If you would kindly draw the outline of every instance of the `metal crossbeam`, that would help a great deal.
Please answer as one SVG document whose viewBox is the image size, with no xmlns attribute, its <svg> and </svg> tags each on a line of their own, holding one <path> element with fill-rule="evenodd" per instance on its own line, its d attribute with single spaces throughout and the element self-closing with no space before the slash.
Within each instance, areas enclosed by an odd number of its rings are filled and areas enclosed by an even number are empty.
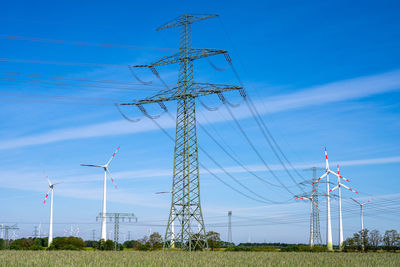
<svg viewBox="0 0 400 267">
<path fill-rule="evenodd" d="M 178 63 L 187 60 L 191 60 L 191 61 L 215 55 L 227 53 L 228 52 L 224 50 L 212 49 L 196 49 L 192 48 L 185 54 L 183 56 L 181 52 L 179 52 L 170 56 L 166 56 L 155 62 L 148 65 L 135 65 L 131 67 L 150 67 L 148 68 Z"/>
<path fill-rule="evenodd" d="M 179 93 L 179 86 L 170 89 L 164 90 L 158 93 L 153 96 L 145 98 L 141 100 L 135 100 L 130 103 L 124 103 L 120 105 L 141 105 L 150 103 L 154 103 L 171 101 L 188 98 L 194 98 L 207 95 L 221 93 L 234 90 L 239 90 L 242 88 L 238 86 L 227 85 L 221 84 L 197 83 L 193 83 L 192 92 L 185 92 Z"/>
<path fill-rule="evenodd" d="M 140 100 L 136 100 L 120 105 L 136 105 L 144 112 L 143 104 L 158 103 L 162 106 L 161 102 L 172 101 L 177 101 L 176 134 L 174 156 L 174 162 L 171 209 L 164 241 L 164 248 L 172 248 L 176 247 L 190 251 L 207 247 L 204 223 L 200 202 L 200 192 L 199 169 L 196 124 L 195 98 L 212 94 L 219 94 L 233 90 L 239 90 L 243 87 L 231 85 L 204 83 L 198 83 L 194 82 L 193 62 L 198 59 L 221 54 L 227 55 L 227 51 L 216 49 L 192 49 L 191 23 L 218 16 L 216 15 L 193 15 L 185 14 L 156 29 L 160 30 L 175 27 L 180 27 L 180 46 L 178 53 L 164 57 L 148 65 L 138 65 L 133 67 L 149 67 L 158 78 L 159 76 L 154 67 L 177 63 L 179 67 L 178 83 L 176 87 L 161 91 L 155 95 Z"/>
<path fill-rule="evenodd" d="M 137 218 L 134 213 L 104 213 L 103 217 L 103 213 L 100 212 L 98 216 L 97 215 L 96 220 L 100 219 L 104 218 L 102 217 L 108 218 L 111 223 L 114 219 L 114 250 L 119 250 L 119 223 L 122 222 L 126 222 L 124 221 L 131 223 L 132 221 L 137 222 Z"/>
</svg>

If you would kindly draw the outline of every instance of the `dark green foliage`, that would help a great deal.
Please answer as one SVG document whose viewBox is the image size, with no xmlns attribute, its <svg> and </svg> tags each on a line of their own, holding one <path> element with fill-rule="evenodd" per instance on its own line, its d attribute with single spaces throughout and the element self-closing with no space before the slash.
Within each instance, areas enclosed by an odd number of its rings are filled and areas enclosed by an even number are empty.
<svg viewBox="0 0 400 267">
<path fill-rule="evenodd" d="M 163 240 L 161 236 L 158 232 L 154 232 L 154 233 L 150 235 L 149 240 L 150 241 L 148 241 L 152 251 L 153 250 L 161 249 L 163 245 Z"/>
<path fill-rule="evenodd" d="M 111 240 L 104 241 L 103 239 L 98 242 L 98 244 L 97 249 L 102 250 L 114 250 L 114 242 Z"/>
<path fill-rule="evenodd" d="M 69 236 L 71 237 L 58 237 L 54 238 L 49 249 L 52 250 L 81 250 L 85 247 L 85 243 L 81 238 L 75 237 Z"/>
<path fill-rule="evenodd" d="M 400 238 L 399 233 L 395 230 L 387 230 L 384 235 L 383 237 L 384 249 L 387 251 L 394 251 L 394 252 L 399 248 L 400 244 Z"/>
<path fill-rule="evenodd" d="M 219 233 L 212 231 L 208 231 L 206 235 L 206 239 L 208 244 L 208 247 L 211 248 L 212 252 L 215 249 L 220 247 L 220 241 L 221 243 L 220 235 Z"/>
</svg>

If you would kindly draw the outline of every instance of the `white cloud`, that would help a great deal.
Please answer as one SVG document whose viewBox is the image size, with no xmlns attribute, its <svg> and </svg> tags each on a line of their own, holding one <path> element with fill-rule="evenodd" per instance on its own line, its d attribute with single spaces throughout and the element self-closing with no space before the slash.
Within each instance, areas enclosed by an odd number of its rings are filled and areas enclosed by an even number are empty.
<svg viewBox="0 0 400 267">
<path fill-rule="evenodd" d="M 356 78 L 304 89 L 294 93 L 275 96 L 266 98 L 255 103 L 260 113 L 264 114 L 285 111 L 293 109 L 319 105 L 348 100 L 357 99 L 400 89 L 400 70 L 376 75 Z M 113 121 L 78 127 L 61 129 L 40 134 L 12 139 L 0 142 L 0 150 L 47 144 L 62 141 L 87 138 L 129 134 L 156 130 L 157 126 L 152 123 L 147 118 L 137 123 L 130 123 L 124 120 Z M 251 115 L 243 105 L 235 111 L 239 119 L 247 118 Z M 171 128 L 176 125 L 172 120 L 163 116 L 158 122 L 165 128 Z M 207 122 L 213 123 L 226 120 L 226 114 L 221 114 L 225 116 L 211 116 Z M 199 117 L 199 122 L 204 123 L 201 119 Z"/>
</svg>

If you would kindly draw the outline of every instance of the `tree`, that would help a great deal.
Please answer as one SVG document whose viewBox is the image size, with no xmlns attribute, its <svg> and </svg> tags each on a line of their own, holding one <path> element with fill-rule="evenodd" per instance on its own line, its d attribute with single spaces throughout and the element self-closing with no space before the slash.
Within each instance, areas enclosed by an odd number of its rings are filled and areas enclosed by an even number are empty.
<svg viewBox="0 0 400 267">
<path fill-rule="evenodd" d="M 206 235 L 206 239 L 209 247 L 210 247 L 212 251 L 215 249 L 220 247 L 220 241 L 221 243 L 220 235 L 219 233 L 212 231 L 208 231 Z"/>
<path fill-rule="evenodd" d="M 369 243 L 371 247 L 374 251 L 377 251 L 382 240 L 382 237 L 379 231 L 377 230 L 372 230 L 369 234 Z"/>
<path fill-rule="evenodd" d="M 383 242 L 387 251 L 395 251 L 397 246 L 400 239 L 399 234 L 396 230 L 387 230 L 384 235 L 383 240 Z"/>
<path fill-rule="evenodd" d="M 156 233 L 151 234 L 148 241 L 152 249 L 158 249 L 162 248 L 162 244 L 163 240 L 161 236 L 158 232 L 154 232 Z"/>
</svg>

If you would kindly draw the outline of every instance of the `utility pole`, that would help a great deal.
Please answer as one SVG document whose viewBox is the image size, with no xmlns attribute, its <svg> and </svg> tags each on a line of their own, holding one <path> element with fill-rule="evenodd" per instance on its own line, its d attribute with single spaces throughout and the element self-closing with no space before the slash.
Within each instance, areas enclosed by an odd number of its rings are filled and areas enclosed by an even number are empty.
<svg viewBox="0 0 400 267">
<path fill-rule="evenodd" d="M 2 230 L 4 230 L 5 234 L 4 238 L 5 240 L 5 246 L 8 250 L 10 244 L 9 235 L 9 230 L 18 230 L 17 224 L 15 224 L 11 226 L 7 225 L 1 225 L 0 228 Z"/>
<path fill-rule="evenodd" d="M 99 213 L 99 214 L 96 218 L 96 220 L 105 218 L 109 218 L 110 223 L 114 220 L 114 250 L 119 250 L 119 223 L 121 222 L 125 222 L 126 219 L 130 224 L 134 219 L 136 223 L 137 221 L 137 217 L 133 214 L 135 213 Z"/>
<path fill-rule="evenodd" d="M 232 232 L 231 223 L 232 211 L 228 211 L 228 243 L 232 243 Z M 229 245 L 230 247 L 230 244 Z"/>
<path fill-rule="evenodd" d="M 316 171 L 319 170 L 325 170 L 322 168 L 314 167 L 310 167 L 312 168 L 304 169 L 304 171 L 312 171 L 313 175 L 312 176 L 312 180 L 311 185 L 312 183 L 311 204 L 310 203 L 311 207 L 310 230 L 310 245 L 311 247 L 315 245 L 322 245 L 322 240 L 320 232 L 320 221 L 319 214 L 320 212 L 318 208 L 319 207 L 318 190 L 318 185 L 319 184 L 315 183 L 317 178 L 316 175 Z M 308 181 L 307 184 L 311 184 Z"/>
<path fill-rule="evenodd" d="M 230 60 L 226 50 L 212 49 L 202 49 L 192 48 L 191 24 L 200 21 L 219 16 L 217 15 L 196 15 L 184 14 L 156 29 L 156 31 L 176 27 L 180 27 L 180 47 L 178 52 L 173 55 L 164 57 L 159 60 L 148 65 L 138 65 L 132 67 L 148 67 L 158 78 L 160 77 L 155 67 L 178 63 L 179 67 L 178 84 L 175 88 L 168 88 L 150 97 L 120 105 L 136 105 L 146 116 L 150 117 L 142 105 L 153 103 L 158 103 L 163 110 L 168 111 L 163 102 L 170 101 L 177 101 L 176 133 L 174 155 L 174 163 L 171 207 L 164 242 L 164 248 L 170 248 L 175 245 L 185 250 L 191 251 L 197 248 L 203 248 L 207 247 L 204 222 L 200 202 L 200 189 L 198 152 L 196 128 L 196 122 L 195 101 L 196 97 L 214 94 L 221 96 L 223 92 L 242 89 L 242 87 L 222 84 L 199 83 L 194 81 L 194 75 L 193 64 L 195 60 L 220 54 L 224 54 Z M 200 225 L 200 229 L 196 230 L 196 225 Z"/>
</svg>

